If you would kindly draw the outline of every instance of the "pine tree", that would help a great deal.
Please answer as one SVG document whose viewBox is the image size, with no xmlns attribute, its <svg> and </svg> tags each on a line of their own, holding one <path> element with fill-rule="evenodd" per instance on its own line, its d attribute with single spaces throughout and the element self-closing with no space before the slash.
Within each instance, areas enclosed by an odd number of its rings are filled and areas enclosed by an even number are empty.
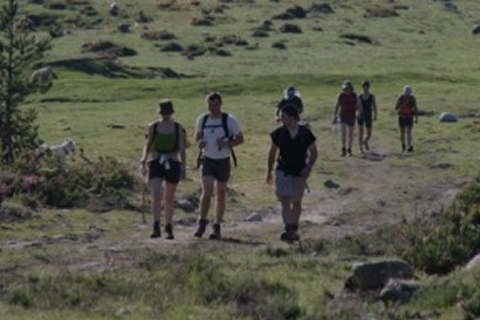
<svg viewBox="0 0 480 320">
<path fill-rule="evenodd" d="M 33 82 L 29 79 L 33 69 L 37 66 L 44 55 L 50 48 L 51 38 L 38 40 L 28 26 L 29 22 L 27 18 L 20 16 L 18 0 L 7 0 L 0 10 L 0 147 L 1 155 L 0 160 L 4 163 L 13 163 L 16 156 L 24 150 L 33 149 L 38 145 L 38 127 L 35 123 L 37 116 L 35 109 L 20 110 L 20 105 L 28 95 L 38 92 L 46 92 L 52 85 L 51 79 Z"/>
</svg>

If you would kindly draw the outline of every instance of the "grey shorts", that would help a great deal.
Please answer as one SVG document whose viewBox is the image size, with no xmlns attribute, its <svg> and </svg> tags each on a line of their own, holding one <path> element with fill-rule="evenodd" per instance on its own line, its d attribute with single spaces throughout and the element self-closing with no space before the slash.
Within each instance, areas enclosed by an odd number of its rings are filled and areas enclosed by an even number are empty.
<svg viewBox="0 0 480 320">
<path fill-rule="evenodd" d="M 204 157 L 202 160 L 202 176 L 213 176 L 217 181 L 222 182 L 228 182 L 230 175 L 230 158 L 220 159 L 213 159 Z"/>
<path fill-rule="evenodd" d="M 275 191 L 277 198 L 281 199 L 285 199 L 289 198 L 293 201 L 300 201 L 303 197 L 306 186 L 306 182 L 304 178 L 300 177 L 296 177 L 289 175 L 285 175 L 283 171 L 277 170 L 276 173 L 276 177 L 275 181 L 276 187 L 276 191 Z"/>
</svg>

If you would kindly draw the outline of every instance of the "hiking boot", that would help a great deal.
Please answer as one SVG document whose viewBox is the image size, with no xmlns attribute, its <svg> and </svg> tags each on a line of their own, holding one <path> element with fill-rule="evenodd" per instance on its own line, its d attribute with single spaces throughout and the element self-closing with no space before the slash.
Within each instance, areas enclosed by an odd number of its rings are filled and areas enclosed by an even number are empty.
<svg viewBox="0 0 480 320">
<path fill-rule="evenodd" d="M 351 156 L 352 156 L 352 151 L 349 147 L 347 150 L 348 155 Z"/>
<path fill-rule="evenodd" d="M 293 241 L 299 241 L 300 239 L 300 237 L 298 233 L 298 224 L 292 224 L 292 231 L 293 237 Z"/>
<path fill-rule="evenodd" d="M 297 235 L 293 233 L 291 233 L 283 232 L 281 235 L 280 240 L 283 241 L 291 243 L 300 240 L 300 237 Z"/>
<path fill-rule="evenodd" d="M 174 239 L 173 228 L 173 227 L 171 223 L 169 223 L 165 225 L 165 233 L 167 234 L 167 238 L 168 240 L 172 240 Z"/>
<path fill-rule="evenodd" d="M 216 223 L 214 224 L 213 225 L 213 231 L 209 238 L 210 239 L 218 240 L 221 239 L 221 229 L 220 224 Z"/>
<path fill-rule="evenodd" d="M 159 221 L 155 221 L 153 224 L 153 231 L 151 235 L 150 234 L 150 238 L 160 238 L 161 236 L 160 227 L 160 223 Z"/>
<path fill-rule="evenodd" d="M 198 223 L 198 227 L 195 233 L 194 234 L 195 237 L 200 238 L 202 237 L 206 230 L 206 226 L 208 225 L 208 220 L 204 219 L 200 219 Z"/>
<path fill-rule="evenodd" d="M 281 235 L 280 239 L 281 241 L 290 242 L 299 241 L 299 236 L 295 234 L 294 228 L 295 227 L 291 225 L 287 225 L 285 226 L 285 230 Z M 298 230 L 298 225 L 297 228 Z"/>
<path fill-rule="evenodd" d="M 341 151 L 341 157 L 345 157 L 346 155 L 346 148 L 342 148 Z"/>
<path fill-rule="evenodd" d="M 406 150 L 406 145 L 404 144 L 402 144 L 402 152 L 405 152 Z"/>
<path fill-rule="evenodd" d="M 414 150 L 413 146 L 409 146 L 407 150 L 407 152 L 412 152 Z"/>
</svg>

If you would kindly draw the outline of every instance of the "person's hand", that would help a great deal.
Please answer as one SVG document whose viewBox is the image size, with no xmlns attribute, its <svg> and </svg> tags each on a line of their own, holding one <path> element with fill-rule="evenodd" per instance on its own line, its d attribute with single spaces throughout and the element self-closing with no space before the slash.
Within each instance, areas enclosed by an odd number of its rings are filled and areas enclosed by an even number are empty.
<svg viewBox="0 0 480 320">
<path fill-rule="evenodd" d="M 304 178 L 306 180 L 309 178 L 311 171 L 310 167 L 306 166 L 308 167 L 306 167 L 302 170 L 300 174 L 302 178 Z"/>
<path fill-rule="evenodd" d="M 273 182 L 273 177 L 271 172 L 270 171 L 267 173 L 266 182 L 267 184 L 271 185 Z"/>
<path fill-rule="evenodd" d="M 415 124 L 419 123 L 418 122 L 418 118 L 419 117 L 415 118 Z"/>
<path fill-rule="evenodd" d="M 228 146 L 229 144 L 229 142 L 224 140 L 225 139 L 221 138 L 217 140 L 217 141 L 218 150 L 222 150 L 221 149 Z"/>
<path fill-rule="evenodd" d="M 200 149 L 201 149 L 205 148 L 206 144 L 206 141 L 203 139 L 202 139 L 198 141 L 197 144 Z"/>
<path fill-rule="evenodd" d="M 338 119 L 337 120 L 337 116 L 334 116 L 333 121 L 332 119 L 332 124 L 336 124 Z"/>
</svg>

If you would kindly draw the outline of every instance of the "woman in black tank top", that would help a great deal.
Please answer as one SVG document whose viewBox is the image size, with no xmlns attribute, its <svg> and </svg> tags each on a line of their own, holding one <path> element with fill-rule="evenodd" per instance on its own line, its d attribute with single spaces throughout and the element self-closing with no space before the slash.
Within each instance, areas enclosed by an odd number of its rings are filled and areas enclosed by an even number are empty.
<svg viewBox="0 0 480 320">
<path fill-rule="evenodd" d="M 371 137 L 372 131 L 372 122 L 377 120 L 377 108 L 375 96 L 370 92 L 370 82 L 366 80 L 362 82 L 363 93 L 359 96 L 361 104 L 362 109 L 361 114 L 358 120 L 359 134 L 359 143 L 361 152 L 363 153 L 365 148 L 368 152 L 369 148 L 369 141 Z M 366 133 L 364 138 L 364 126 L 366 129 Z"/>
</svg>

